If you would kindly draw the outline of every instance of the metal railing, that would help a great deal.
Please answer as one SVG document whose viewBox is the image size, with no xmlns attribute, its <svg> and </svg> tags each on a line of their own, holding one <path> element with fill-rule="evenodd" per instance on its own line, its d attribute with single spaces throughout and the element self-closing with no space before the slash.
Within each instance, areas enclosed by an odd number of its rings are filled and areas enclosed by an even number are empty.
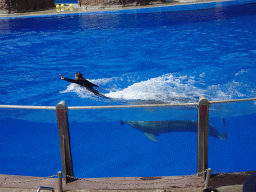
<svg viewBox="0 0 256 192">
<path fill-rule="evenodd" d="M 107 109 L 126 108 L 136 108 L 155 107 L 165 107 L 184 106 L 198 106 L 198 103 L 168 103 L 166 104 L 150 104 L 132 105 L 119 105 L 101 106 L 77 106 L 65 107 L 69 110 L 92 109 Z M 49 110 L 56 110 L 56 106 L 34 106 L 16 105 L 0 105 L 0 108 L 19 109 L 30 109 Z M 241 99 L 225 100 L 213 101 L 209 101 L 209 104 L 229 103 L 236 102 L 252 101 L 256 101 L 256 98 L 248 98 L 246 99 Z"/>
<path fill-rule="evenodd" d="M 198 103 L 180 103 L 174 104 L 170 103 L 166 104 L 153 104 L 131 105 L 123 105 L 101 106 L 78 106 L 66 107 L 65 101 L 61 101 L 57 106 L 33 106 L 11 105 L 0 105 L 0 108 L 19 109 L 29 109 L 50 110 L 54 110 L 56 111 L 58 126 L 60 147 L 61 151 L 62 167 L 64 179 L 66 183 L 72 181 L 71 177 L 73 176 L 73 166 L 71 154 L 70 139 L 69 130 L 68 115 L 67 110 L 78 110 L 101 109 L 140 108 L 159 107 L 164 107 L 187 106 L 198 106 L 198 132 L 197 167 L 197 174 L 203 173 L 202 177 L 206 178 L 206 171 L 208 167 L 208 135 L 209 113 L 209 108 L 210 104 L 229 103 L 233 102 L 256 101 L 256 98 L 240 99 L 229 100 L 213 101 L 209 101 L 201 96 Z"/>
</svg>

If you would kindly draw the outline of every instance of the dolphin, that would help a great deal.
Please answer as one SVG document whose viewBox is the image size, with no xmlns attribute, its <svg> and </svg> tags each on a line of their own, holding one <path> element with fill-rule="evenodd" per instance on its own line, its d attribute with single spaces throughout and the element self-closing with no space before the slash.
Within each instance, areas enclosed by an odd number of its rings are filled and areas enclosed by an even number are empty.
<svg viewBox="0 0 256 192">
<path fill-rule="evenodd" d="M 198 132 L 198 125 L 197 121 L 187 120 L 175 120 L 173 121 L 121 121 L 121 125 L 125 124 L 124 123 L 129 125 L 143 132 L 145 136 L 149 139 L 153 141 L 158 142 L 158 141 L 155 137 L 155 135 L 158 135 L 162 133 L 177 132 Z M 212 124 L 208 124 L 209 131 L 209 135 L 213 137 L 218 138 L 222 140 L 226 140 L 227 138 L 227 131 L 221 134 L 218 131 Z"/>
</svg>

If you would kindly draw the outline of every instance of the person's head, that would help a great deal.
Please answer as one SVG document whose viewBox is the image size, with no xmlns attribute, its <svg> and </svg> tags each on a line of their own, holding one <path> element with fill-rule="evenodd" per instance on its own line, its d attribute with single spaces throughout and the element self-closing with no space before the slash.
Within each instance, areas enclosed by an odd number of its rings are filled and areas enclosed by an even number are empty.
<svg viewBox="0 0 256 192">
<path fill-rule="evenodd" d="M 78 71 L 75 75 L 75 79 L 78 80 L 84 77 L 83 76 L 80 72 L 79 73 Z"/>
</svg>

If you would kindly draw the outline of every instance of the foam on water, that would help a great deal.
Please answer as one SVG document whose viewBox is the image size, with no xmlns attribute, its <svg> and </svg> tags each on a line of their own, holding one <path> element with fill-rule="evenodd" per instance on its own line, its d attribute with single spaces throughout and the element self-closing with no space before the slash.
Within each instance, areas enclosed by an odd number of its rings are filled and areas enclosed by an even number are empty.
<svg viewBox="0 0 256 192">
<path fill-rule="evenodd" d="M 164 75 L 159 77 L 153 78 L 148 79 L 148 80 L 135 83 L 130 86 L 119 91 L 111 92 L 105 95 L 112 98 L 130 100 L 153 100 L 167 102 L 175 102 L 184 101 L 184 99 L 187 99 L 187 101 L 191 101 L 196 95 L 198 93 L 202 92 L 201 90 L 193 86 L 193 84 L 185 84 L 184 85 L 183 80 L 188 78 L 184 76 L 179 78 L 175 78 L 172 74 L 166 74 Z"/>
<path fill-rule="evenodd" d="M 129 76 L 123 77 L 116 77 L 103 79 L 89 80 L 96 84 L 107 89 L 109 92 L 104 91 L 106 96 L 113 99 L 131 101 L 131 100 L 152 101 L 157 101 L 169 103 L 181 103 L 198 102 L 199 96 L 204 96 L 210 100 L 224 100 L 248 97 L 253 97 L 255 94 L 255 88 L 251 85 L 247 85 L 243 79 L 247 77 L 247 73 L 251 70 L 241 70 L 235 73 L 231 80 L 227 79 L 231 77 L 224 77 L 223 81 L 216 77 L 216 82 L 212 82 L 212 73 L 201 72 L 204 69 L 195 69 L 191 71 L 187 71 L 178 73 L 170 73 L 162 75 L 158 77 L 153 77 L 146 80 L 138 81 L 135 80 L 130 82 Z M 98 98 L 88 91 L 75 84 L 69 84 L 65 90 L 59 93 L 65 93 L 72 92 L 77 94 L 77 97 L 94 99 Z M 219 69 L 211 67 L 211 70 L 217 73 Z M 245 93 L 244 89 L 248 90 Z"/>
</svg>

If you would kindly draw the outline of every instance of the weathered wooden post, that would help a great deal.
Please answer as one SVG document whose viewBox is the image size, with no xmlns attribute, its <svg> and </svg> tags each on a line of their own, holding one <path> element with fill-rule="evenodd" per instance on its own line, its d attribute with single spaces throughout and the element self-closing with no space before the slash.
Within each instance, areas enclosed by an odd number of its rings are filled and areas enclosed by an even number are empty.
<svg viewBox="0 0 256 192">
<path fill-rule="evenodd" d="M 197 173 L 201 176 L 203 175 L 205 179 L 206 174 L 205 171 L 207 170 L 208 166 L 208 127 L 209 115 L 208 111 L 209 107 L 209 101 L 204 97 L 200 97 L 199 101 L 198 110 L 198 152 L 197 169 Z M 203 172 L 205 173 L 201 174 L 199 174 Z"/>
<path fill-rule="evenodd" d="M 58 128 L 60 145 L 61 157 L 63 173 L 64 181 L 67 183 L 74 180 L 69 177 L 66 176 L 73 176 L 73 166 L 71 153 L 70 136 L 69 131 L 69 127 L 67 111 L 66 105 L 64 101 L 61 101 L 56 107 L 57 120 L 58 124 Z"/>
</svg>

